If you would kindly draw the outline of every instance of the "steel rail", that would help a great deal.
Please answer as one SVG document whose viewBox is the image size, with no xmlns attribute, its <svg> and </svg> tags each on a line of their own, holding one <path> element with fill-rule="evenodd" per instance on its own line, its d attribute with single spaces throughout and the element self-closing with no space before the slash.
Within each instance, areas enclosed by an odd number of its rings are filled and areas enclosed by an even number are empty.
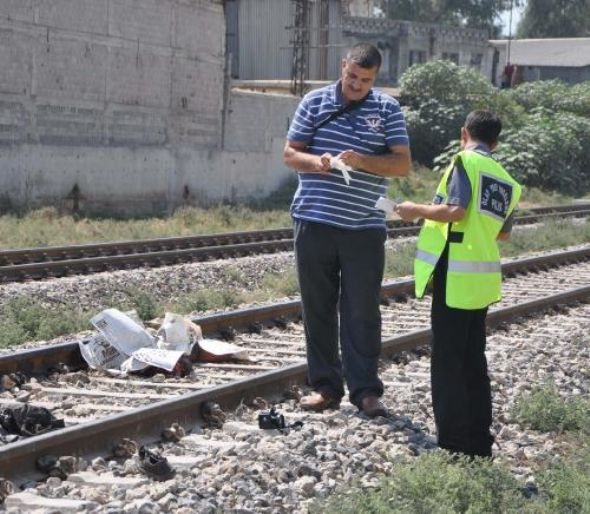
<svg viewBox="0 0 590 514">
<path fill-rule="evenodd" d="M 299 299 L 275 304 L 243 309 L 200 317 L 195 317 L 191 320 L 200 325 L 205 335 L 214 335 L 237 329 L 255 328 L 257 324 L 271 324 L 282 323 L 287 319 L 295 319 L 301 317 L 301 305 Z M 41 374 L 52 368 L 56 368 L 65 363 L 73 369 L 87 367 L 80 354 L 78 342 L 67 342 L 54 345 L 21 351 L 6 355 L 0 355 L 0 375 L 18 371 L 30 374 Z M 506 276 L 528 270 L 540 269 L 590 259 L 590 247 L 580 249 L 502 262 L 502 271 Z M 383 301 L 387 302 L 393 299 L 410 295 L 414 292 L 414 279 L 404 279 L 388 282 L 382 286 L 381 295 Z"/>
<path fill-rule="evenodd" d="M 253 377 L 174 398 L 136 408 L 98 420 L 33 437 L 0 448 L 0 467 L 5 477 L 17 480 L 26 475 L 38 475 L 34 468 L 35 460 L 44 455 L 69 455 L 86 456 L 99 453 L 107 453 L 123 436 L 140 441 L 159 439 L 161 431 L 175 422 L 187 427 L 202 421 L 200 412 L 203 404 L 213 400 L 226 409 L 232 409 L 241 402 L 259 396 L 271 398 L 279 396 L 295 384 L 304 384 L 307 374 L 307 364 L 303 362 L 259 374 Z M 590 296 L 590 285 L 516 305 L 491 311 L 487 318 L 490 327 L 526 315 L 539 312 L 550 307 L 588 300 Z M 387 339 L 382 342 L 382 356 L 387 356 L 428 344 L 431 336 L 430 329 L 422 329 L 397 337 Z"/>
<path fill-rule="evenodd" d="M 189 262 L 238 257 L 263 253 L 272 253 L 292 250 L 292 229 L 270 229 L 270 230 L 144 240 L 99 243 L 83 245 L 23 249 L 0 251 L 0 282 L 32 280 L 76 274 L 84 274 L 145 266 L 152 267 Z M 582 204 L 565 207 L 539 208 L 516 218 L 515 222 L 519 224 L 533 223 L 546 218 L 569 216 L 587 216 L 590 212 L 590 205 Z M 388 234 L 390 238 L 414 236 L 418 234 L 420 227 L 410 223 L 398 221 L 388 221 Z"/>
</svg>

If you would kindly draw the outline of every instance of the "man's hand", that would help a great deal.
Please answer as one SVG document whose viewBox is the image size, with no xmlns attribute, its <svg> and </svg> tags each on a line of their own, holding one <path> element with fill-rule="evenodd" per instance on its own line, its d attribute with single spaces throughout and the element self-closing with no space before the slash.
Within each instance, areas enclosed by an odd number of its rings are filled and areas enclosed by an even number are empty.
<svg viewBox="0 0 590 514">
<path fill-rule="evenodd" d="M 362 169 L 361 159 L 361 155 L 356 152 L 352 150 L 347 150 L 340 153 L 337 157 L 347 165 L 356 170 Z"/>
<path fill-rule="evenodd" d="M 305 142 L 296 142 L 287 140 L 284 148 L 283 161 L 289 167 L 299 172 L 308 172 L 327 173 L 331 170 L 330 161 L 332 155 L 327 152 L 319 156 L 308 153 L 308 144 Z"/>
<path fill-rule="evenodd" d="M 321 173 L 328 173 L 331 169 L 330 161 L 333 155 L 327 152 L 318 157 L 316 164 L 315 171 Z"/>
<path fill-rule="evenodd" d="M 395 212 L 405 221 L 412 221 L 421 216 L 418 210 L 418 205 L 413 202 L 407 201 L 399 204 L 395 207 Z"/>
</svg>

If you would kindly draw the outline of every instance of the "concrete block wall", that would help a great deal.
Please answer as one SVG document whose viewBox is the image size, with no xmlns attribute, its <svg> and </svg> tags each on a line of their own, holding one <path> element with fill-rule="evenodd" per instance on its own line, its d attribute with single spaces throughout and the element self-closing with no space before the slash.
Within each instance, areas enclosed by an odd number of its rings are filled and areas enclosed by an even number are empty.
<svg viewBox="0 0 590 514">
<path fill-rule="evenodd" d="M 224 68 L 224 14 L 221 2 L 212 0 L 1 0 L 0 5 L 0 65 L 3 71 L 0 81 L 0 112 L 2 127 L 0 143 L 29 143 L 96 146 L 186 144 L 196 147 L 218 147 L 220 142 Z"/>
<path fill-rule="evenodd" d="M 236 200 L 269 195 L 292 173 L 282 165 L 282 150 L 288 125 L 298 101 L 293 96 L 231 92 L 224 107 L 225 21 L 222 0 L 0 0 L 0 125 L 0 208 L 31 208 L 47 205 L 72 208 L 71 191 L 80 190 L 78 204 L 84 213 L 143 214 L 164 212 L 186 204 L 204 205 L 223 200 Z"/>
</svg>

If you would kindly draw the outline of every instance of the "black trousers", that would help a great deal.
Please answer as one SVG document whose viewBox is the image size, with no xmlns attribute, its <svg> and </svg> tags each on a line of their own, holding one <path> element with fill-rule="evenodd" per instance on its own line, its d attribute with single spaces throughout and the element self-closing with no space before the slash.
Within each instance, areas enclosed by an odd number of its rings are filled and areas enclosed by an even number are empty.
<svg viewBox="0 0 590 514">
<path fill-rule="evenodd" d="M 433 337 L 432 346 L 431 369 L 432 397 L 434 415 L 437 428 L 439 446 L 448 450 L 474 456 L 492 456 L 491 448 L 494 440 L 489 431 L 492 421 L 492 409 L 490 384 L 485 353 L 486 339 L 486 321 L 487 309 L 467 310 L 447 307 L 445 299 L 448 247 L 440 258 L 434 273 L 433 296 L 431 315 Z"/>
<path fill-rule="evenodd" d="M 382 396 L 384 386 L 378 376 L 378 362 L 381 349 L 381 318 L 379 304 L 380 289 L 383 275 L 385 230 L 377 229 L 355 230 L 341 229 L 325 224 L 295 220 L 294 227 L 296 261 L 302 300 L 310 383 L 314 389 L 339 399 L 344 395 L 344 379 L 348 387 L 351 402 L 358 406 L 363 398 L 369 395 Z"/>
</svg>

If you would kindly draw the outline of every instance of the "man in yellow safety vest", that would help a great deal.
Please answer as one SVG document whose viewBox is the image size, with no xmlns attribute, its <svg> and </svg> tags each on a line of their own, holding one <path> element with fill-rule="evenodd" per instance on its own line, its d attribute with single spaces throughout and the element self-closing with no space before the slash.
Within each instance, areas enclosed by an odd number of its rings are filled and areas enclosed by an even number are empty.
<svg viewBox="0 0 590 514">
<path fill-rule="evenodd" d="M 475 456 L 491 457 L 493 438 L 490 432 L 492 409 L 490 382 L 487 371 L 485 322 L 488 306 L 501 298 L 501 268 L 497 240 L 508 239 L 511 228 L 513 212 L 521 195 L 521 187 L 490 154 L 496 146 L 502 126 L 498 117 L 488 110 L 470 112 L 461 131 L 461 150 L 443 175 L 432 205 L 403 202 L 395 210 L 405 220 L 425 218 L 419 237 L 414 265 L 416 296 L 422 298 L 431 277 L 433 286 L 431 317 L 433 334 L 431 364 L 432 399 L 439 446 L 450 451 Z"/>
</svg>

